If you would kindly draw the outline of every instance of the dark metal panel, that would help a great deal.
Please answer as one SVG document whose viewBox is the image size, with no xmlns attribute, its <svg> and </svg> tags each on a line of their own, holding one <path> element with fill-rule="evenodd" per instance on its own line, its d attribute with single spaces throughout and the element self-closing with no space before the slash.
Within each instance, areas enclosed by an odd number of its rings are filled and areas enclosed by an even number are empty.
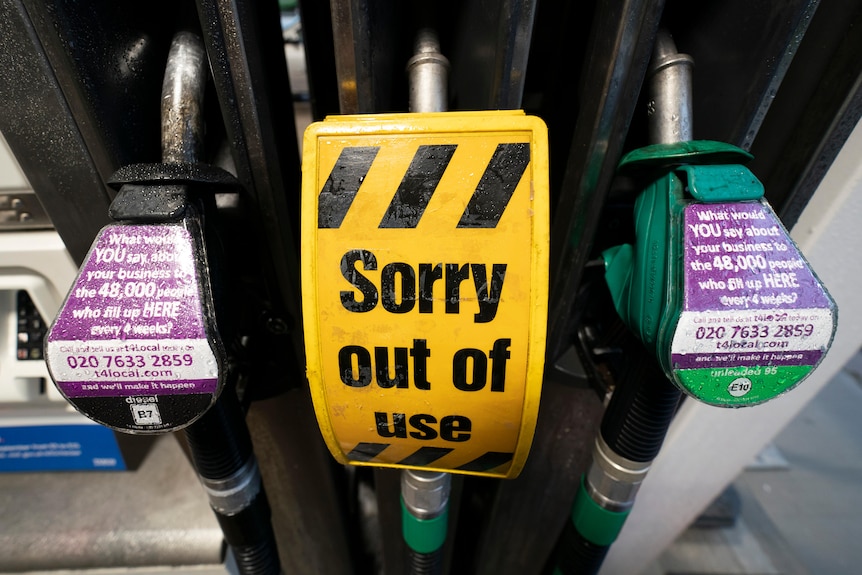
<svg viewBox="0 0 862 575">
<path fill-rule="evenodd" d="M 125 5 L 107 0 L 53 0 L 47 1 L 23 0 L 53 70 L 100 174 L 105 178 L 119 166 L 136 162 L 156 162 L 160 160 L 159 130 L 160 120 L 159 111 L 160 89 L 173 28 L 166 27 L 166 21 L 158 15 L 171 8 L 173 25 L 180 25 L 183 19 L 182 5 L 170 5 L 161 0 L 146 6 L 138 4 Z"/>
<path fill-rule="evenodd" d="M 571 322 L 576 292 L 581 279 L 582 270 L 588 258 L 600 211 L 619 159 L 644 77 L 664 4 L 664 0 L 621 0 L 597 5 L 583 68 L 576 125 L 559 199 L 552 214 L 551 259 L 551 286 L 547 351 L 548 362 L 553 362 L 571 341 Z"/>
<path fill-rule="evenodd" d="M 402 9 L 402 3 L 389 0 L 331 0 L 332 23 L 340 107 L 341 114 L 349 114 L 394 111 L 406 109 L 407 84 L 404 69 L 410 54 L 404 43 L 409 34 Z M 401 107 L 395 102 L 404 102 Z"/>
<path fill-rule="evenodd" d="M 681 0 L 668 0 L 665 25 L 672 32 L 679 51 L 691 55 L 695 62 L 693 83 L 694 99 L 694 139 L 710 139 L 724 141 L 749 149 L 818 6 L 820 0 L 790 0 L 776 3 L 770 0 L 688 2 Z"/>
<path fill-rule="evenodd" d="M 765 184 L 767 196 L 779 212 L 784 224 L 789 228 L 795 223 L 862 114 L 862 33 L 862 0 L 838 0 L 820 4 L 751 149 L 755 157 L 750 167 Z"/>
<path fill-rule="evenodd" d="M 828 124 L 821 138 L 815 142 L 793 142 L 798 145 L 798 149 L 788 149 L 782 160 L 793 166 L 797 167 L 802 164 L 794 162 L 795 154 L 800 152 L 799 148 L 810 150 L 803 167 L 787 190 L 787 196 L 784 200 L 780 214 L 783 224 L 789 228 L 794 226 L 848 138 L 862 117 L 862 71 L 856 77 L 851 88 L 842 100 L 836 113 L 831 119 L 823 118 Z M 775 175 L 778 182 L 768 179 L 766 185 L 778 190 L 782 189 L 780 180 L 795 173 L 789 168 L 786 172 L 776 171 Z M 805 117 L 813 119 L 817 116 L 813 113 Z M 835 92 L 821 95 L 834 96 Z M 823 109 L 815 105 L 815 109 Z"/>
<path fill-rule="evenodd" d="M 322 574 L 342 575 L 353 572 L 344 524 L 341 520 L 336 487 L 330 472 L 331 460 L 319 434 L 311 406 L 311 400 L 306 390 L 293 390 L 285 394 L 252 403 L 247 420 L 273 513 L 272 521 L 279 547 L 279 555 L 284 573 L 313 575 Z"/>
<path fill-rule="evenodd" d="M 373 111 L 373 102 L 371 84 L 372 77 L 368 70 L 362 69 L 372 65 L 367 56 L 369 40 L 366 4 L 362 2 L 352 2 L 348 0 L 331 0 L 331 13 L 338 87 L 340 113 L 347 114 Z"/>
<path fill-rule="evenodd" d="M 256 205 L 250 215 L 259 226 L 244 231 L 255 236 L 262 261 L 273 263 L 260 271 L 265 277 L 274 275 L 276 295 L 271 303 L 278 314 L 288 314 L 276 320 L 292 328 L 295 353 L 300 356 L 299 272 L 297 251 L 300 178 L 299 154 L 295 136 L 292 100 L 280 31 L 276 2 L 234 2 L 224 0 L 197 0 L 198 12 L 237 176 Z"/>
<path fill-rule="evenodd" d="M 338 81 L 336 73 L 331 11 L 329 2 L 312 0 L 298 3 L 301 16 L 303 41 L 306 57 L 306 66 L 313 117 L 317 120 L 323 119 L 326 115 L 339 113 L 338 88 Z"/>
<path fill-rule="evenodd" d="M 549 127 L 549 137 L 551 205 L 555 206 L 559 197 L 566 165 L 570 151 L 583 87 L 581 79 L 582 67 L 589 62 L 585 57 L 596 3 L 573 3 L 566 0 L 544 0 L 538 4 L 535 19 L 536 32 L 533 36 L 525 84 L 524 108 L 527 112 L 541 117 Z"/>
<path fill-rule="evenodd" d="M 448 56 L 452 64 L 451 75 L 451 86 L 456 109 L 469 110 L 494 109 L 516 109 L 521 107 L 536 8 L 536 0 L 502 0 L 495 2 L 472 0 L 461 5 L 461 17 L 458 23 L 454 48 Z"/>
</svg>

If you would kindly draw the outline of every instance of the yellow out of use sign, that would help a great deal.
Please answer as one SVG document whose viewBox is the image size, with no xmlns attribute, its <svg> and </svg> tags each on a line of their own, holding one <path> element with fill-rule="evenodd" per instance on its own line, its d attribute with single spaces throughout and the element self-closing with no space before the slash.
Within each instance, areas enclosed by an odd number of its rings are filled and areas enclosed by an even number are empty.
<svg viewBox="0 0 862 575">
<path fill-rule="evenodd" d="M 547 313 L 548 269 L 548 160 L 546 127 L 541 120 L 515 111 L 332 117 L 309 127 L 304 140 L 302 207 L 303 309 L 308 375 L 319 425 L 331 452 L 341 463 L 431 469 L 500 477 L 516 477 L 525 462 L 533 436 L 541 389 Z"/>
</svg>

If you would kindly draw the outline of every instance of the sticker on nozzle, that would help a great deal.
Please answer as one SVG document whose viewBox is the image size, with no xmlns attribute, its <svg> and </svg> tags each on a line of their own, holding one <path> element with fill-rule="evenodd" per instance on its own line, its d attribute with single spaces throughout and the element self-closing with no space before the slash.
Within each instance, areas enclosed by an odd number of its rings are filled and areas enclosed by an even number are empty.
<svg viewBox="0 0 862 575">
<path fill-rule="evenodd" d="M 789 390 L 806 377 L 821 360 L 831 344 L 837 319 L 835 304 L 770 207 L 764 202 L 689 204 L 684 211 L 683 307 L 671 345 L 672 372 L 677 383 L 697 398 L 710 404 L 733 407 L 762 403 Z"/>
<path fill-rule="evenodd" d="M 214 402 L 220 389 L 216 342 L 207 337 L 206 310 L 211 307 L 196 264 L 194 239 L 185 224 L 167 225 L 111 225 L 101 230 L 47 338 L 46 357 L 49 370 L 59 390 L 77 409 L 95 421 L 121 431 L 136 433 L 161 433 L 182 428 L 201 416 Z"/>
</svg>

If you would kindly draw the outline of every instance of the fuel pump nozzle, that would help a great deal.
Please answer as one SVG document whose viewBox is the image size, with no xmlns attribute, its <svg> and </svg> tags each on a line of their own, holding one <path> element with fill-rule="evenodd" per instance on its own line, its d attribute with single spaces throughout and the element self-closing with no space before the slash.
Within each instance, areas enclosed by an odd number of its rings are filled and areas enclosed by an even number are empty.
<svg viewBox="0 0 862 575">
<path fill-rule="evenodd" d="M 649 82 L 649 129 L 653 144 L 630 152 L 621 159 L 619 171 L 647 183 L 634 205 L 635 242 L 604 250 L 607 284 L 620 317 L 654 356 L 667 378 L 683 392 L 702 402 L 723 407 L 746 407 L 772 400 L 799 384 L 822 360 L 831 343 L 838 318 L 835 304 L 766 200 L 763 186 L 745 165 L 753 156 L 727 143 L 691 139 L 691 58 L 676 53 L 671 39 L 664 31 L 657 40 Z M 790 318 L 807 317 L 803 324 Z"/>
<path fill-rule="evenodd" d="M 558 563 L 561 573 L 597 573 L 608 548 L 619 534 L 639 487 L 662 444 L 682 392 L 708 404 L 725 407 L 752 406 L 774 398 L 796 386 L 821 361 L 835 333 L 836 306 L 763 197 L 764 187 L 743 164 L 752 157 L 742 149 L 720 142 L 692 140 L 690 57 L 678 53 L 667 31 L 659 31 L 650 67 L 648 115 L 651 145 L 630 152 L 621 161 L 620 170 L 649 182 L 634 204 L 636 243 L 613 247 L 604 252 L 606 279 L 614 305 L 635 340 L 609 403 L 595 445 L 593 461 L 578 494 L 560 546 Z M 773 275 L 769 270 L 791 268 L 799 272 L 792 279 Z M 810 324 L 788 326 L 788 317 L 810 317 Z M 794 353 L 769 353 L 775 348 L 793 348 Z"/>
<path fill-rule="evenodd" d="M 242 575 L 279 574 L 280 565 L 270 518 L 270 512 L 242 409 L 237 399 L 220 331 L 225 330 L 228 309 L 219 308 L 218 253 L 214 239 L 215 191 L 240 187 L 233 176 L 218 168 L 200 163 L 204 129 L 202 109 L 207 68 L 202 40 L 190 32 L 175 35 L 169 53 L 163 85 L 161 114 L 162 164 L 134 164 L 117 170 L 108 183 L 119 189 L 108 214 L 118 222 L 102 228 L 46 340 L 46 357 L 51 375 L 61 393 L 83 414 L 122 433 L 159 434 L 184 430 L 195 467 Z"/>
</svg>

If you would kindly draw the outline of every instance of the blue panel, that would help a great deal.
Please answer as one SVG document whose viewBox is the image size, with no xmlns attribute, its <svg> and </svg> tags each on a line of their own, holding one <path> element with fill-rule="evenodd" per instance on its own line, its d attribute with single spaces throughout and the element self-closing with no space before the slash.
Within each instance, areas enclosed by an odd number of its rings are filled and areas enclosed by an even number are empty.
<svg viewBox="0 0 862 575">
<path fill-rule="evenodd" d="M 5 427 L 0 427 L 0 472 L 11 471 L 105 470 L 125 470 L 126 466 L 113 433 L 110 429 L 98 425 L 79 424 L 75 425 L 60 425 Z"/>
</svg>

